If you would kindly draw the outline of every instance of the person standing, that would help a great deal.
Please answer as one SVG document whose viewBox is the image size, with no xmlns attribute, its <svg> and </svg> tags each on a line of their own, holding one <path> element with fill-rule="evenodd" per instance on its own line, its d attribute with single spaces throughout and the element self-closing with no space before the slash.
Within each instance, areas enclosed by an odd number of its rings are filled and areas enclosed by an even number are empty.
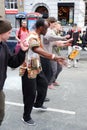
<svg viewBox="0 0 87 130">
<path fill-rule="evenodd" d="M 7 75 L 7 66 L 14 68 L 15 68 L 21 65 L 23 62 L 25 58 L 25 52 L 28 48 L 28 45 L 24 45 L 23 43 L 20 43 L 21 48 L 19 53 L 16 55 L 11 53 L 7 46 L 6 41 L 9 37 L 12 29 L 11 23 L 8 21 L 2 18 L 0 18 L 0 126 L 2 123 L 4 118 L 5 112 L 5 95 L 3 89 L 4 85 Z"/>
<path fill-rule="evenodd" d="M 49 17 L 48 19 L 49 25 L 49 29 L 48 27 L 46 35 L 43 37 L 43 45 L 46 51 L 49 51 L 47 52 L 52 53 L 53 47 L 54 46 L 58 47 L 63 46 L 61 47 L 71 45 L 72 39 L 68 40 L 66 39 L 69 38 L 69 35 L 64 36 L 56 35 L 55 30 L 57 30 L 57 26 L 58 24 L 56 19 L 54 18 L 56 17 Z M 57 77 L 59 72 L 57 71 L 61 71 L 61 70 L 62 69 L 60 65 L 59 68 L 60 70 L 58 70 L 58 66 L 57 62 L 51 61 L 43 57 L 42 57 L 41 61 L 43 70 L 47 79 L 48 79 L 48 88 L 50 88 L 50 89 L 54 88 L 53 83 L 55 83 L 55 81 Z M 45 67 L 46 65 L 50 67 L 47 68 Z"/>
<path fill-rule="evenodd" d="M 48 22 L 47 21 L 43 19 L 40 19 L 36 21 L 35 27 L 36 27 L 34 31 L 30 33 L 28 37 L 24 42 L 29 44 L 29 49 L 26 53 L 26 56 L 25 61 L 20 67 L 20 73 L 22 82 L 22 86 L 23 100 L 24 106 L 23 119 L 22 117 L 23 122 L 29 125 L 34 125 L 36 124 L 33 120 L 31 116 L 31 113 L 33 108 L 35 109 L 42 110 L 46 110 L 46 107 L 43 106 L 44 100 L 46 96 L 47 88 L 48 84 L 46 78 L 43 73 L 40 61 L 40 56 L 42 56 L 54 61 L 58 62 L 63 65 L 67 65 L 66 64 L 65 58 L 64 58 L 60 56 L 55 56 L 55 54 L 49 53 L 45 51 L 41 42 L 41 38 L 40 36 L 41 34 L 44 35 L 46 34 L 48 26 Z"/>
<path fill-rule="evenodd" d="M 71 38 L 72 36 L 73 40 L 72 45 L 70 46 L 68 46 L 68 57 L 72 51 L 73 50 L 75 45 L 77 45 L 79 49 L 78 43 L 79 39 L 79 38 L 81 31 L 81 29 L 77 26 L 76 22 L 72 27 L 72 29 L 71 29 L 66 33 L 70 35 Z M 72 67 L 72 66 L 76 68 L 78 67 L 77 62 L 78 64 L 79 54 L 77 57 L 72 60 L 68 58 L 68 68 Z"/>
<path fill-rule="evenodd" d="M 18 42 L 17 43 L 15 47 L 15 48 L 14 52 L 17 53 L 18 53 L 18 52 L 20 49 L 20 42 L 25 40 L 29 33 L 28 29 L 27 28 L 27 21 L 26 20 L 22 20 L 21 26 L 16 32 L 16 38 Z"/>
</svg>

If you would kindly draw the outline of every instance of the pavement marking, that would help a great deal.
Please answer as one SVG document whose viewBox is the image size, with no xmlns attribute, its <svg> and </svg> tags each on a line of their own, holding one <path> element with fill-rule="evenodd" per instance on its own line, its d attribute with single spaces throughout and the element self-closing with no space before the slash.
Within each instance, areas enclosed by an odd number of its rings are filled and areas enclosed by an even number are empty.
<svg viewBox="0 0 87 130">
<path fill-rule="evenodd" d="M 73 111 L 64 110 L 51 108 L 47 108 L 46 112 L 47 111 L 56 112 L 61 113 L 74 115 L 77 113 Z M 9 105 L 18 106 L 25 106 L 21 103 L 19 103 L 6 101 L 5 104 Z"/>
<path fill-rule="evenodd" d="M 5 104 L 9 105 L 18 106 L 25 106 L 21 103 L 19 103 L 13 102 L 5 101 Z"/>
<path fill-rule="evenodd" d="M 64 110 L 51 108 L 47 108 L 47 111 L 57 112 L 62 113 L 75 115 L 77 113 L 73 111 Z"/>
</svg>

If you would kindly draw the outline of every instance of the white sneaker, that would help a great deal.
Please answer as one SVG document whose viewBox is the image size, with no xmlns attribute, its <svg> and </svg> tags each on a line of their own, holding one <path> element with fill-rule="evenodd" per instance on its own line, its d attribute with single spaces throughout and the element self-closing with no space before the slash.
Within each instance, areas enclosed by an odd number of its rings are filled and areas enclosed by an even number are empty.
<svg viewBox="0 0 87 130">
<path fill-rule="evenodd" d="M 47 111 L 47 107 L 43 106 L 39 107 L 34 106 L 33 109 L 40 111 Z"/>
<path fill-rule="evenodd" d="M 83 47 L 85 48 L 83 49 L 87 51 L 87 47 Z"/>
<path fill-rule="evenodd" d="M 67 67 L 70 68 L 73 66 L 69 64 L 68 65 Z"/>
</svg>

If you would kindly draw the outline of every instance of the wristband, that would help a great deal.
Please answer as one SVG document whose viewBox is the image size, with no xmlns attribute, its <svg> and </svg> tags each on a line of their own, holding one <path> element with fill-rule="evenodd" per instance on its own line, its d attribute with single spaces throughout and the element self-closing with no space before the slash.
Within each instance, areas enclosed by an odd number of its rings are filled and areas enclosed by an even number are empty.
<svg viewBox="0 0 87 130">
<path fill-rule="evenodd" d="M 55 55 L 55 54 L 52 54 L 52 58 L 54 61 Z"/>
</svg>

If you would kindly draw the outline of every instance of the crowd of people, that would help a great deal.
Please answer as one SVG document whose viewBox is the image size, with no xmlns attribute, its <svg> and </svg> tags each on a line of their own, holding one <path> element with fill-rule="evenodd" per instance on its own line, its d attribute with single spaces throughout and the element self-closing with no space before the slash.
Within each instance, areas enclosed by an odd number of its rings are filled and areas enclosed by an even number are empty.
<svg viewBox="0 0 87 130">
<path fill-rule="evenodd" d="M 10 66 L 11 68 L 15 68 L 19 66 L 19 75 L 21 76 L 22 88 L 23 100 L 24 106 L 24 110 L 22 120 L 25 123 L 29 125 L 34 125 L 36 124 L 31 115 L 33 109 L 45 111 L 48 108 L 44 106 L 44 102 L 47 101 L 47 94 L 48 88 L 53 90 L 54 86 L 59 86 L 59 84 L 57 81 L 59 75 L 63 68 L 63 66 L 67 66 L 67 62 L 66 58 L 60 55 L 60 48 L 63 47 L 67 47 L 69 52 L 69 55 L 72 50 L 74 45 L 81 44 L 79 41 L 83 39 L 84 39 L 84 35 L 82 38 L 80 36 L 81 30 L 78 29 L 76 23 L 72 28 L 72 29 L 68 31 L 66 35 L 63 34 L 63 29 L 60 22 L 55 18 L 54 17 L 50 17 L 46 19 L 41 18 L 36 21 L 34 30 L 30 32 L 27 28 L 27 23 L 24 19 L 22 22 L 21 27 L 17 30 L 16 34 L 16 38 L 18 42 L 13 53 L 9 50 L 6 44 L 6 40 L 9 38 L 12 28 L 11 23 L 5 19 L 4 20 L 1 16 L 0 19 L 0 57 L 1 61 L 0 68 L 1 69 L 0 74 L 0 124 L 1 126 L 4 117 L 5 105 L 5 96 L 3 90 L 4 84 L 6 77 L 7 70 L 7 66 Z M 76 66 L 77 59 L 76 57 L 73 61 Z M 72 59 L 68 59 L 68 65 L 70 65 L 69 63 Z M 85 37 L 87 34 L 85 31 L 84 33 Z M 87 46 L 82 46 L 85 47 Z"/>
</svg>

